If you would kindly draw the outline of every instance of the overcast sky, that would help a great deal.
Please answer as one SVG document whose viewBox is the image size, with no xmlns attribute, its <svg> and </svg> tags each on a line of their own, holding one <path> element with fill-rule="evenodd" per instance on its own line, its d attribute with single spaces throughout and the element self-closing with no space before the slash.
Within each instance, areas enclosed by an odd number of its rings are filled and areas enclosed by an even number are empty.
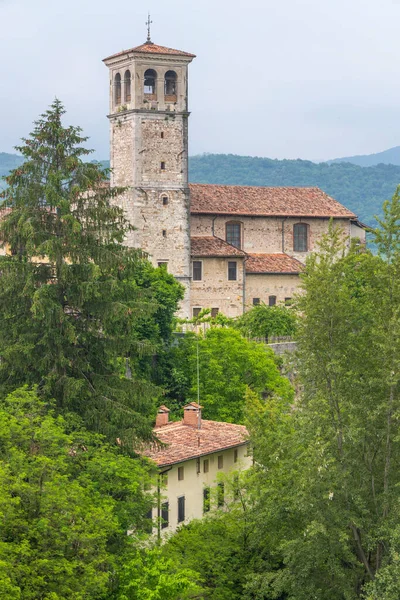
<svg viewBox="0 0 400 600">
<path fill-rule="evenodd" d="M 155 43 L 191 52 L 197 55 L 190 67 L 189 93 L 190 111 L 190 154 L 209 152 L 286 158 L 324 159 L 380 151 L 400 144 L 400 0 L 184 0 L 116 0 L 0 0 L 0 77 L 0 152 L 12 152 L 19 139 L 30 132 L 32 122 L 57 95 L 66 105 L 68 123 L 82 125 L 98 158 L 108 158 L 108 74 L 101 60 L 110 54 L 144 43 L 146 35 L 147 8 L 152 14 L 152 38 Z"/>
</svg>

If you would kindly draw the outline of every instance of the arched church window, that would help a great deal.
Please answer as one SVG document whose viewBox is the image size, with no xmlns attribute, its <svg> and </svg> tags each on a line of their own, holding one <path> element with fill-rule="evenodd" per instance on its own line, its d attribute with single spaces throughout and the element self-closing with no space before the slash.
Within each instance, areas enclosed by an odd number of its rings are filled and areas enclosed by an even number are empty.
<svg viewBox="0 0 400 600">
<path fill-rule="evenodd" d="M 115 104 L 117 105 L 121 104 L 121 74 L 117 73 L 114 80 L 114 90 Z"/>
<path fill-rule="evenodd" d="M 156 71 L 152 69 L 149 69 L 145 71 L 144 76 L 144 94 L 150 96 L 156 96 L 156 87 L 157 75 Z"/>
<path fill-rule="evenodd" d="M 174 96 L 176 99 L 177 91 L 177 75 L 174 71 L 170 70 L 166 72 L 164 84 L 165 96 Z"/>
<path fill-rule="evenodd" d="M 130 70 L 125 71 L 124 81 L 125 101 L 126 102 L 130 102 L 131 100 L 131 74 Z"/>
<path fill-rule="evenodd" d="M 293 227 L 293 250 L 296 252 L 308 252 L 308 225 L 305 223 L 296 223 Z"/>
</svg>

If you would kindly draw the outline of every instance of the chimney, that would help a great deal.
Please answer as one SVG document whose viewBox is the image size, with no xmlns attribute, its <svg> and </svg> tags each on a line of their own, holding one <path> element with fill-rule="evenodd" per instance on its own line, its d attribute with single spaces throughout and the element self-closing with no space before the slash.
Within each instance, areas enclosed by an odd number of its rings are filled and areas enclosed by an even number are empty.
<svg viewBox="0 0 400 600">
<path fill-rule="evenodd" d="M 164 426 L 164 425 L 168 424 L 170 410 L 164 405 L 161 405 L 158 410 L 156 418 L 156 424 L 155 426 L 156 428 Z"/>
<path fill-rule="evenodd" d="M 201 428 L 201 411 L 202 407 L 195 402 L 192 402 L 184 407 L 184 415 L 183 424 L 191 426 Z"/>
</svg>

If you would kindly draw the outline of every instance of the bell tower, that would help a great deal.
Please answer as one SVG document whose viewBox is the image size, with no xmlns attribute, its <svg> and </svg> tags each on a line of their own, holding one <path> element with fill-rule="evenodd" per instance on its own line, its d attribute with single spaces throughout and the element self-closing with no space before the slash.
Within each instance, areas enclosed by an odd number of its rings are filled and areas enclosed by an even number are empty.
<svg viewBox="0 0 400 600">
<path fill-rule="evenodd" d="M 163 266 L 184 285 L 186 291 L 180 312 L 182 316 L 190 317 L 190 202 L 188 180 L 188 66 L 195 56 L 189 53 L 157 45 L 150 40 L 150 29 L 148 29 L 148 38 L 144 44 L 112 55 L 103 61 L 109 69 L 110 109 L 110 144 L 111 186 L 121 186 L 129 188 L 120 202 L 135 229 L 126 240 L 129 245 L 142 248 L 148 254 L 153 266 Z"/>
</svg>

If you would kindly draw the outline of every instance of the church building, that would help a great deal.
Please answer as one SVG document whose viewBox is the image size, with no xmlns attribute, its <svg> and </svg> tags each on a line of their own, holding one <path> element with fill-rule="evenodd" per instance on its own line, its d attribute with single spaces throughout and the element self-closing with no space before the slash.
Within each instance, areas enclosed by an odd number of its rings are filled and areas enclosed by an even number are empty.
<svg viewBox="0 0 400 600">
<path fill-rule="evenodd" d="M 299 285 L 299 275 L 308 254 L 316 249 L 319 238 L 327 231 L 330 218 L 340 225 L 349 241 L 354 236 L 365 242 L 365 231 L 357 216 L 318 188 L 292 187 L 264 187 L 188 184 L 188 67 L 196 55 L 155 44 L 148 35 L 147 41 L 143 44 L 110 56 L 103 61 L 109 70 L 109 101 L 111 186 L 122 186 L 128 189 L 120 201 L 135 230 L 130 234 L 127 243 L 146 252 L 154 265 L 167 269 L 185 288 L 185 297 L 181 305 L 181 316 L 189 318 L 198 314 L 201 309 L 210 308 L 213 315 L 222 312 L 231 318 L 237 316 L 252 306 L 264 302 L 270 305 L 289 302 Z"/>
</svg>

